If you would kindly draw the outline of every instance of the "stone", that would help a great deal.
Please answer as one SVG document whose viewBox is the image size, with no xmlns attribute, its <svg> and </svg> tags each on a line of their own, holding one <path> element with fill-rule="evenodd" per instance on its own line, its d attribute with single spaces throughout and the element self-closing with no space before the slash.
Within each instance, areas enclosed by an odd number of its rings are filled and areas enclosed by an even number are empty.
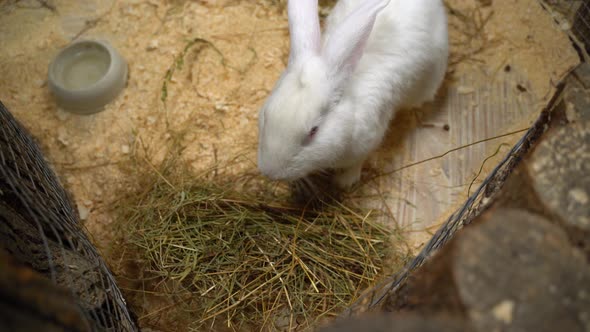
<svg viewBox="0 0 590 332">
<path fill-rule="evenodd" d="M 476 226 L 465 230 L 465 234 L 457 239 L 455 255 L 452 271 L 461 302 L 464 306 L 471 321 L 478 331 L 589 331 L 590 321 L 581 318 L 590 316 L 590 300 L 579 296 L 579 292 L 590 293 L 590 268 L 582 252 L 571 244 L 565 231 L 556 224 L 541 216 L 523 210 L 502 209 L 484 214 Z"/>
<path fill-rule="evenodd" d="M 560 225 L 540 215 L 521 209 L 495 207 L 479 217 L 468 227 L 459 232 L 457 236 L 414 273 L 398 292 L 391 294 L 382 307 L 384 311 L 400 314 L 412 313 L 422 315 L 426 320 L 443 315 L 457 321 L 464 321 L 476 331 L 588 331 L 590 324 L 590 267 L 582 251 L 572 244 L 567 233 Z M 389 331 L 405 331 L 397 328 Z"/>
<path fill-rule="evenodd" d="M 536 147 L 531 157 L 526 164 L 532 183 L 532 187 L 543 205 L 564 222 L 573 227 L 590 232 L 590 207 L 587 202 L 590 195 L 590 121 L 581 123 L 575 123 L 558 129 L 554 131 Z"/>
</svg>

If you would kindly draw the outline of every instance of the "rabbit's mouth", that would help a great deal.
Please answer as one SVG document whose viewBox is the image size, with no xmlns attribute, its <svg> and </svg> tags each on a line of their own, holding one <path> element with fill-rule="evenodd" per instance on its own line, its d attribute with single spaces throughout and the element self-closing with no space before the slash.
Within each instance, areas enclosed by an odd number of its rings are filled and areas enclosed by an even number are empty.
<svg viewBox="0 0 590 332">
<path fill-rule="evenodd" d="M 305 169 L 293 167 L 292 165 L 282 165 L 277 167 L 277 165 L 270 165 L 267 163 L 259 163 L 258 167 L 261 173 L 266 177 L 272 180 L 278 181 L 282 181 L 293 182 L 305 177 L 311 172 Z"/>
<path fill-rule="evenodd" d="M 291 182 L 296 181 L 306 176 L 306 174 L 298 175 L 300 174 L 294 174 L 290 172 L 282 170 L 277 171 L 273 170 L 269 170 L 262 168 L 259 167 L 259 169 L 264 176 L 272 180 L 277 181 L 284 181 Z"/>
</svg>

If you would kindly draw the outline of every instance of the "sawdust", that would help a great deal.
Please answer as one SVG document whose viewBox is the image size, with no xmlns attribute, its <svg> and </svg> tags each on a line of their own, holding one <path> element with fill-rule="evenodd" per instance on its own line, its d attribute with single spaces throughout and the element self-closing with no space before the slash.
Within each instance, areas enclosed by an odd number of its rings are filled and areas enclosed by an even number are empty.
<svg viewBox="0 0 590 332">
<path fill-rule="evenodd" d="M 288 56 L 288 43 L 285 17 L 270 2 L 266 5 L 245 2 L 210 5 L 204 2 L 117 1 L 108 4 L 100 1 L 55 1 L 58 15 L 47 10 L 17 8 L 5 14 L 0 25 L 0 33 L 4 47 L 0 60 L 1 86 L 0 96 L 7 106 L 40 142 L 46 154 L 76 198 L 79 205 L 90 210 L 86 224 L 92 234 L 99 237 L 110 221 L 110 216 L 101 213 L 117 191 L 122 190 L 117 164 L 126 161 L 131 150 L 138 147 L 139 142 L 146 146 L 157 147 L 161 141 L 170 139 L 170 131 L 188 128 L 184 143 L 187 147 L 185 157 L 197 168 L 208 167 L 215 159 L 232 158 L 242 151 L 255 151 L 257 107 L 270 90 L 284 65 L 281 60 Z M 82 30 L 81 37 L 106 39 L 120 51 L 129 63 L 130 73 L 127 88 L 105 111 L 89 117 L 70 114 L 58 109 L 46 88 L 46 71 L 51 58 Z M 225 57 L 224 65 L 217 54 L 206 49 L 196 59 L 189 51 L 183 69 L 175 73 L 170 82 L 166 105 L 160 103 L 161 89 L 164 75 L 178 54 L 190 40 L 197 37 L 209 40 Z"/>
</svg>

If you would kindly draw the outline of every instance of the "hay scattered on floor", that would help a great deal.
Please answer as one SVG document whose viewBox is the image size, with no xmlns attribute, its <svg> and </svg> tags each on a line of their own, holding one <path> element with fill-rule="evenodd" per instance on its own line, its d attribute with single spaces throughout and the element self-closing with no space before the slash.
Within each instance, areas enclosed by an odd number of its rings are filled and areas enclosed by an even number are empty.
<svg viewBox="0 0 590 332">
<path fill-rule="evenodd" d="M 186 172 L 168 166 L 165 170 L 153 169 L 147 174 L 139 173 L 140 188 L 117 205 L 123 248 L 117 250 L 134 259 L 136 268 L 142 275 L 136 291 L 175 294 L 182 294 L 182 303 L 175 302 L 176 310 L 186 311 L 192 321 L 189 326 L 195 330 L 226 327 L 232 330 L 291 330 L 310 326 L 320 319 L 332 316 L 348 305 L 366 288 L 373 283 L 382 270 L 386 253 L 394 252 L 389 247 L 392 232 L 375 222 L 370 212 L 359 212 L 341 205 L 325 207 L 321 210 L 309 210 L 271 203 L 271 197 L 257 197 L 235 190 L 235 182 L 214 183 L 204 176 L 194 178 Z M 152 317 L 162 313 L 142 313 Z"/>
</svg>

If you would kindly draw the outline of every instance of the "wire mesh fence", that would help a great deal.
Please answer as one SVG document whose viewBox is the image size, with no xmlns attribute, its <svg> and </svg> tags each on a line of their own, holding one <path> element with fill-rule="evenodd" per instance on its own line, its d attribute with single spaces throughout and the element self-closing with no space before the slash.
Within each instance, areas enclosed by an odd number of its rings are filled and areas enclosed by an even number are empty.
<svg viewBox="0 0 590 332">
<path fill-rule="evenodd" d="M 588 54 L 590 50 L 590 1 L 586 0 L 538 0 L 541 5 L 551 14 L 558 28 L 566 32 L 572 40 L 575 46 L 581 53 L 581 58 L 586 62 L 590 61 Z"/>
<path fill-rule="evenodd" d="M 0 248 L 9 255 L 26 266 L 51 280 L 53 284 L 68 290 L 76 300 L 80 315 L 83 319 L 86 331 L 136 331 L 137 329 L 114 278 L 97 251 L 84 232 L 69 197 L 44 159 L 37 145 L 22 126 L 16 121 L 2 103 L 0 105 Z"/>
<path fill-rule="evenodd" d="M 570 1 L 570 12 L 574 12 L 574 17 L 569 19 L 573 22 L 571 29 L 573 33 L 577 38 L 578 42 L 582 44 L 587 52 L 590 48 L 590 1 L 584 0 L 586 1 Z"/>
</svg>

